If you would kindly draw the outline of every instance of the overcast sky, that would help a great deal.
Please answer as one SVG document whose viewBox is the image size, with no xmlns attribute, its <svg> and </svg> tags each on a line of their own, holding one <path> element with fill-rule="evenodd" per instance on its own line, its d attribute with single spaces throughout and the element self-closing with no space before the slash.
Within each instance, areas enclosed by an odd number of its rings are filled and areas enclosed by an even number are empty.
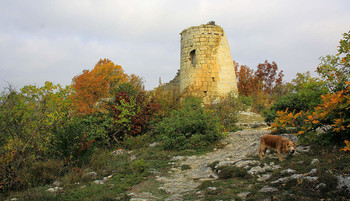
<svg viewBox="0 0 350 201">
<path fill-rule="evenodd" d="M 259 63 L 275 61 L 280 69 L 284 71 L 286 81 L 293 79 L 298 72 L 314 71 L 319 63 L 319 57 L 336 53 L 338 43 L 344 33 L 350 31 L 350 0 L 153 0 L 0 0 L 0 91 L 10 83 L 18 89 L 29 84 L 43 85 L 45 81 L 51 81 L 56 84 L 69 85 L 73 77 L 80 74 L 84 69 L 91 70 L 100 58 L 107 58 L 122 66 L 126 73 L 138 75 L 144 79 L 146 89 L 152 89 L 158 85 L 160 76 L 163 83 L 172 80 L 180 66 L 180 32 L 184 29 L 214 21 L 224 29 L 229 43 L 233 60 L 255 69 Z"/>
</svg>

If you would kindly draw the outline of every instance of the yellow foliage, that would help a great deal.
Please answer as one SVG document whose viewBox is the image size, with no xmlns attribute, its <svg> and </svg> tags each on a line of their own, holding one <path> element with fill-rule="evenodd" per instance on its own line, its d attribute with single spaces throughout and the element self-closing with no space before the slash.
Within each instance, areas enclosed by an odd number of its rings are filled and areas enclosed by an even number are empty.
<svg viewBox="0 0 350 201">
<path fill-rule="evenodd" d="M 343 142 L 347 145 L 342 149 L 340 149 L 340 151 L 349 152 L 350 150 L 350 142 L 347 140 L 346 140 Z"/>
</svg>

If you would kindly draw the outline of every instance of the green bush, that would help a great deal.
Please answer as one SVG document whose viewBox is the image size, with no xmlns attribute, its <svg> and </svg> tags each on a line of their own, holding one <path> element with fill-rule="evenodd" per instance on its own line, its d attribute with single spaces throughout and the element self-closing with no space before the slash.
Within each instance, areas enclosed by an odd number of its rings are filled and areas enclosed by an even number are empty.
<svg viewBox="0 0 350 201">
<path fill-rule="evenodd" d="M 210 107 L 217 116 L 219 117 L 221 125 L 223 125 L 224 131 L 229 132 L 235 131 L 236 129 L 235 124 L 237 123 L 238 119 L 238 112 L 240 103 L 233 93 L 229 93 L 227 97 L 224 99 L 222 99 L 216 103 L 211 105 Z"/>
<path fill-rule="evenodd" d="M 287 108 L 288 111 L 297 113 L 303 111 L 314 110 L 314 108 L 322 102 L 321 95 L 327 93 L 328 91 L 324 82 L 316 78 L 312 78 L 309 72 L 304 73 L 298 73 L 296 78 L 293 81 L 293 86 L 294 92 L 283 96 L 274 103 L 269 109 L 264 109 L 263 116 L 268 124 L 271 124 L 275 119 L 278 116 L 276 112 L 279 111 L 286 111 Z"/>
<path fill-rule="evenodd" d="M 147 171 L 149 165 L 143 160 L 143 158 L 140 159 L 136 160 L 135 160 L 130 163 L 130 167 L 134 174 L 141 174 L 145 172 L 146 172 L 146 169 Z"/>
<path fill-rule="evenodd" d="M 74 119 L 65 125 L 61 127 L 56 127 L 53 131 L 52 147 L 51 151 L 52 155 L 65 160 L 67 164 L 70 163 L 80 166 L 85 162 L 88 162 L 92 153 L 91 145 L 94 143 L 95 139 L 89 139 L 88 133 L 86 127 L 82 119 Z"/>
<path fill-rule="evenodd" d="M 288 108 L 289 111 L 292 111 L 299 112 L 308 108 L 308 103 L 303 103 L 299 95 L 294 93 L 295 94 L 291 94 L 283 96 L 274 104 L 272 105 L 270 109 L 265 109 L 262 115 L 265 119 L 265 122 L 269 124 L 273 123 L 276 117 L 278 116 L 276 112 L 279 111 L 284 111 Z"/>
<path fill-rule="evenodd" d="M 238 101 L 240 104 L 240 110 L 245 111 L 247 111 L 249 107 L 250 108 L 253 104 L 253 100 L 252 96 L 239 95 L 238 97 Z"/>
<path fill-rule="evenodd" d="M 218 117 L 210 111 L 204 109 L 201 105 L 201 99 L 189 97 L 184 100 L 182 108 L 178 110 L 173 111 L 169 118 L 165 118 L 160 122 L 158 124 L 156 128 L 157 137 L 162 141 L 162 147 L 167 150 L 199 149 L 204 147 L 214 142 L 219 139 L 220 135 L 219 131 L 220 127 L 220 122 Z"/>
</svg>

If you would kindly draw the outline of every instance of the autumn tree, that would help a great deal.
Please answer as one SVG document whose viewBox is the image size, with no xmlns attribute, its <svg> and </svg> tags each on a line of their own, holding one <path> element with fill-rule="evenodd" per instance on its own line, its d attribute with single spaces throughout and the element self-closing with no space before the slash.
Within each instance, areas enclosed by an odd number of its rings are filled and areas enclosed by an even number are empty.
<svg viewBox="0 0 350 201">
<path fill-rule="evenodd" d="M 276 63 L 274 62 L 270 63 L 266 60 L 264 63 L 257 65 L 257 69 L 254 73 L 255 81 L 256 86 L 258 87 L 268 94 L 272 94 L 278 86 L 282 84 L 283 75 L 283 71 L 278 72 L 278 68 Z"/>
<path fill-rule="evenodd" d="M 142 80 L 138 76 L 134 75 L 129 76 L 125 73 L 120 65 L 116 65 L 108 59 L 101 59 L 95 66 L 91 71 L 85 69 L 82 74 L 74 77 L 72 81 L 72 87 L 74 91 L 72 96 L 72 100 L 77 109 L 75 110 L 80 114 L 90 114 L 95 112 L 96 110 L 94 106 L 101 98 L 112 97 L 116 94 L 116 90 L 120 83 L 130 82 L 137 86 L 141 88 L 142 86 Z"/>
<path fill-rule="evenodd" d="M 249 96 L 258 91 L 262 91 L 270 95 L 274 92 L 276 88 L 282 84 L 283 76 L 283 71 L 278 72 L 278 68 L 276 62 L 269 63 L 267 60 L 263 63 L 258 65 L 256 71 L 255 71 L 247 66 L 243 65 L 239 66 L 239 63 L 234 62 L 235 66 L 237 81 L 237 86 L 240 94 L 242 95 Z"/>
<path fill-rule="evenodd" d="M 266 62 L 258 65 L 256 71 L 244 65 L 239 66 L 238 63 L 234 62 L 237 80 L 238 89 L 240 96 L 249 97 L 253 98 L 253 103 L 252 107 L 255 112 L 261 112 L 273 102 L 276 98 L 282 94 L 281 92 L 288 90 L 288 86 L 283 86 L 282 83 L 283 75 L 283 71 L 278 72 L 278 68 L 276 62 L 269 63 L 268 61 L 264 61 Z"/>
<path fill-rule="evenodd" d="M 245 65 L 241 65 L 241 66 L 236 62 L 234 62 L 235 69 L 236 73 L 237 83 L 237 87 L 240 95 L 244 95 L 247 96 L 251 95 L 254 90 L 255 79 L 254 75 L 254 71 L 247 66 Z"/>
</svg>

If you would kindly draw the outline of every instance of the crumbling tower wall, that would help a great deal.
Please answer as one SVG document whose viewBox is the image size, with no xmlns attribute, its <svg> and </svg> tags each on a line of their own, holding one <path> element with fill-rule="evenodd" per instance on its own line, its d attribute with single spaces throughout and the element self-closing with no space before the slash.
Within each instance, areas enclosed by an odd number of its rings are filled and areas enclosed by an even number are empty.
<svg viewBox="0 0 350 201">
<path fill-rule="evenodd" d="M 174 94 L 189 94 L 203 98 L 204 103 L 210 103 L 218 98 L 223 97 L 230 92 L 238 93 L 236 76 L 228 42 L 223 29 L 213 22 L 208 24 L 198 26 L 194 26 L 184 30 L 180 33 L 181 39 L 180 70 L 173 80 L 168 83 L 161 86 L 163 90 L 170 91 Z"/>
<path fill-rule="evenodd" d="M 179 87 L 180 93 L 187 91 L 191 92 L 192 95 L 203 97 L 205 102 L 211 101 L 217 98 L 225 95 L 230 92 L 237 92 L 237 84 L 232 57 L 231 56 L 227 39 L 223 29 L 221 27 L 214 24 L 204 24 L 206 25 L 195 26 L 184 30 L 180 33 L 181 37 L 181 55 L 179 81 Z"/>
</svg>

